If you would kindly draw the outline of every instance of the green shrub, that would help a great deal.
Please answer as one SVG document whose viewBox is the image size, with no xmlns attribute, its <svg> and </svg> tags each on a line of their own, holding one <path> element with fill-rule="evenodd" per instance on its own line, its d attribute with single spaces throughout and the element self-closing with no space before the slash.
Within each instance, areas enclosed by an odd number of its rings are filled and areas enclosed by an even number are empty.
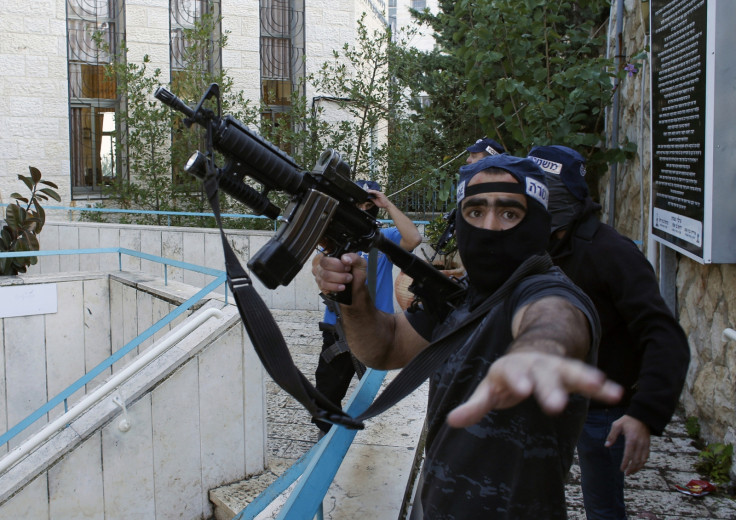
<svg viewBox="0 0 736 520">
<path fill-rule="evenodd" d="M 685 426 L 688 437 L 694 440 L 700 440 L 701 430 L 698 418 L 695 416 L 688 416 L 685 422 Z"/>
<path fill-rule="evenodd" d="M 730 482 L 730 471 L 732 462 L 733 448 L 732 444 L 710 443 L 699 453 L 700 460 L 695 464 L 695 468 L 703 477 L 716 484 L 724 484 Z"/>
<path fill-rule="evenodd" d="M 22 181 L 31 192 L 30 199 L 16 192 L 11 194 L 11 198 L 15 199 L 15 203 L 9 204 L 6 210 L 5 219 L 0 235 L 0 252 L 14 252 L 39 251 L 38 237 L 45 223 L 45 213 L 39 201 L 46 201 L 50 198 L 60 202 L 60 197 L 55 190 L 59 187 L 53 182 L 41 180 L 42 174 L 37 168 L 29 166 L 31 176 L 18 175 L 18 179 Z M 26 272 L 28 266 L 37 264 L 37 257 L 33 256 L 26 257 L 0 258 L 0 275 L 15 275 Z"/>
</svg>

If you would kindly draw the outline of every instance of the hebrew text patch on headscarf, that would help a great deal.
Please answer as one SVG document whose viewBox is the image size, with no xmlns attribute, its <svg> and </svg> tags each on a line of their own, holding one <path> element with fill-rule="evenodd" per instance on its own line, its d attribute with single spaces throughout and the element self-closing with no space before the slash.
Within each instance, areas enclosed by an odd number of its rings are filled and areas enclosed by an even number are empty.
<svg viewBox="0 0 736 520">
<path fill-rule="evenodd" d="M 532 160 L 536 162 L 545 173 L 559 177 L 573 196 L 579 200 L 583 200 L 588 196 L 589 192 L 587 184 L 584 177 L 586 173 L 585 164 L 585 160 L 581 154 L 574 150 L 568 147 L 557 145 L 549 146 L 536 146 L 529 152 L 528 157 Z"/>
<path fill-rule="evenodd" d="M 521 158 L 505 154 L 500 154 L 484 158 L 472 164 L 466 165 L 460 168 L 460 176 L 457 192 L 458 206 L 467 194 L 467 186 L 470 180 L 479 172 L 491 169 L 499 169 L 510 173 L 521 185 L 518 191 L 506 183 L 497 183 L 503 185 L 496 191 L 521 192 L 537 202 L 546 210 L 548 205 L 549 197 L 545 175 L 535 162 L 526 158 Z"/>
<path fill-rule="evenodd" d="M 473 144 L 466 149 L 469 153 L 478 153 L 483 152 L 487 153 L 492 156 L 493 155 L 502 154 L 506 152 L 503 146 L 494 140 L 489 138 L 483 138 L 478 140 Z"/>
<path fill-rule="evenodd" d="M 354 183 L 362 189 L 365 190 L 369 189 L 377 191 L 381 191 L 381 187 L 377 182 L 370 180 L 356 180 Z"/>
</svg>

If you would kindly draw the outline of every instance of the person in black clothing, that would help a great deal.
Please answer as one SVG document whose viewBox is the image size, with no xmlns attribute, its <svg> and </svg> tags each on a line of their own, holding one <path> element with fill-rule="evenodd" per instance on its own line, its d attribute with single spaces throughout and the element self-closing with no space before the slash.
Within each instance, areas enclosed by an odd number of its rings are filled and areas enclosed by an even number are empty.
<svg viewBox="0 0 736 520">
<path fill-rule="evenodd" d="M 368 366 L 384 370 L 404 367 L 434 341 L 444 337 L 452 349 L 431 376 L 427 412 L 426 456 L 412 517 L 431 519 L 553 520 L 566 518 L 564 484 L 588 404 L 582 394 L 614 402 L 620 397 L 621 387 L 605 380 L 601 372 L 587 363 L 594 360 L 600 327 L 592 302 L 554 265 L 544 250 L 549 238 L 549 217 L 544 173 L 529 159 L 497 154 L 461 168 L 458 195 L 456 238 L 469 283 L 466 297 L 443 319 L 423 310 L 389 315 L 375 308 L 365 287 L 366 261 L 353 253 L 338 258 L 322 257 L 312 270 L 322 292 L 340 292 L 352 281 L 352 305 L 341 305 L 344 329 L 353 354 Z"/>
<path fill-rule="evenodd" d="M 550 192 L 551 238 L 548 249 L 553 260 L 592 300 L 600 317 L 602 332 L 597 365 L 609 378 L 624 386 L 624 397 L 615 407 L 592 400 L 578 446 L 584 504 L 588 519 L 625 519 L 624 476 L 640 471 L 649 457 L 650 434 L 661 435 L 674 412 L 685 380 L 690 355 L 687 337 L 661 296 L 655 274 L 649 262 L 632 241 L 598 220 L 598 212 L 602 207 L 591 199 L 585 179 L 585 160 L 577 151 L 563 146 L 537 146 L 528 154 L 546 173 Z"/>
</svg>

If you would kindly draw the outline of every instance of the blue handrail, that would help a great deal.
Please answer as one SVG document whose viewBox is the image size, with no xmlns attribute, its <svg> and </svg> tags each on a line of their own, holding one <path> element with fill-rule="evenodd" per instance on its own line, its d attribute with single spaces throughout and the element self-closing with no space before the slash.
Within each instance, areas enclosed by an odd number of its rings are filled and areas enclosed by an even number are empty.
<svg viewBox="0 0 736 520">
<path fill-rule="evenodd" d="M 118 214 L 134 214 L 172 216 L 194 216 L 215 217 L 214 213 L 210 212 L 192 212 L 170 211 L 139 210 L 129 209 L 102 208 L 80 207 L 55 206 L 44 206 L 44 210 L 53 210 L 86 212 L 90 212 Z M 221 217 L 234 218 L 253 219 L 257 220 L 269 218 L 262 215 L 245 214 L 235 213 L 223 213 Z M 429 221 L 423 220 L 415 220 L 414 224 L 429 224 Z M 389 223 L 394 221 L 387 219 L 380 219 L 379 221 L 383 223 Z M 275 227 L 282 218 L 280 215 L 274 222 Z M 10 203 L 0 203 L 0 207 L 6 207 Z M 166 224 L 170 226 L 170 217 Z"/>
<path fill-rule="evenodd" d="M 39 256 L 102 253 L 112 253 L 125 254 L 214 276 L 215 279 L 177 307 L 171 312 L 81 377 L 42 406 L 15 425 L 0 437 L 0 446 L 3 446 L 55 407 L 62 403 L 66 406 L 67 399 L 120 359 L 186 311 L 208 294 L 225 282 L 227 278 L 227 274 L 223 271 L 156 256 L 127 249 L 126 248 L 108 248 L 89 249 L 79 250 L 37 251 L 33 254 Z M 0 258 L 6 257 L 29 256 L 27 252 L 21 253 L 0 253 Z"/>
<path fill-rule="evenodd" d="M 298 479 L 301 478 L 279 513 L 278 519 L 312 520 L 319 509 L 332 481 L 340 466 L 357 432 L 340 426 L 333 426 L 325 436 L 273 483 L 241 511 L 233 520 L 252 520 Z M 385 371 L 367 369 L 345 407 L 348 415 L 357 416 L 370 405 L 377 393 L 386 374 Z"/>
</svg>

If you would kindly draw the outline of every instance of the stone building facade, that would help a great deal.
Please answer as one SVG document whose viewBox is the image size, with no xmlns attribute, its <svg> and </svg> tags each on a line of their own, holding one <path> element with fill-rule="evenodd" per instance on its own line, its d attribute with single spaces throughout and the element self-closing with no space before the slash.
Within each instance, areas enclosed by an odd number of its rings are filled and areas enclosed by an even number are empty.
<svg viewBox="0 0 736 520">
<path fill-rule="evenodd" d="M 709 442 L 736 443 L 736 344 L 723 338 L 723 329 L 736 327 L 736 264 L 703 264 L 676 252 L 674 262 L 676 273 L 671 282 L 675 287 L 663 287 L 663 292 L 673 290 L 676 300 L 675 307 L 678 318 L 688 337 L 691 351 L 691 363 L 681 401 L 686 416 L 695 416 L 699 419 L 704 439 Z M 651 140 L 650 71 L 648 58 L 635 61 L 638 73 L 624 78 L 621 84 L 619 143 L 627 139 L 638 144 L 638 152 L 634 158 L 619 165 L 615 181 L 615 227 L 626 236 L 641 242 L 644 251 L 655 266 L 659 266 L 660 245 L 650 238 Z M 622 56 L 633 57 L 650 44 L 647 30 L 649 2 L 637 0 L 617 0 L 623 3 Z M 604 207 L 604 222 L 611 216 L 610 191 L 611 172 L 599 181 L 599 198 Z M 615 0 L 611 10 L 611 56 L 616 41 L 615 26 L 617 12 Z M 733 171 L 714 174 L 734 176 Z"/>
<path fill-rule="evenodd" d="M 70 141 L 70 98 L 69 91 L 67 22 L 74 5 L 82 6 L 79 0 L 49 0 L 41 2 L 9 2 L 0 14 L 0 66 L 3 70 L 0 85 L 0 202 L 11 202 L 10 194 L 24 189 L 17 179 L 18 174 L 29 175 L 29 164 L 39 169 L 46 179 L 60 186 L 61 204 L 67 206 L 80 195 L 73 195 Z M 303 21 L 304 45 L 304 75 L 313 72 L 338 49 L 346 43 L 354 43 L 356 36 L 356 22 L 365 11 L 369 30 L 387 25 L 387 7 L 384 0 L 353 0 L 337 2 L 322 0 L 304 0 L 299 16 Z M 243 91 L 245 97 L 257 105 L 261 95 L 261 27 L 259 13 L 267 6 L 280 5 L 287 9 L 295 3 L 281 0 L 220 0 L 219 9 L 222 16 L 222 33 L 227 34 L 228 42 L 222 54 L 222 65 L 233 82 L 233 91 Z M 160 68 L 163 72 L 162 81 L 170 80 L 170 5 L 175 4 L 167 0 L 110 0 L 110 4 L 124 12 L 123 23 L 128 62 L 140 64 L 146 54 L 150 57 L 149 70 Z M 204 0 L 182 0 L 176 4 L 181 9 L 191 9 Z M 319 92 L 307 91 L 308 99 L 320 96 Z M 78 8 L 83 9 L 106 2 L 96 2 Z"/>
</svg>

